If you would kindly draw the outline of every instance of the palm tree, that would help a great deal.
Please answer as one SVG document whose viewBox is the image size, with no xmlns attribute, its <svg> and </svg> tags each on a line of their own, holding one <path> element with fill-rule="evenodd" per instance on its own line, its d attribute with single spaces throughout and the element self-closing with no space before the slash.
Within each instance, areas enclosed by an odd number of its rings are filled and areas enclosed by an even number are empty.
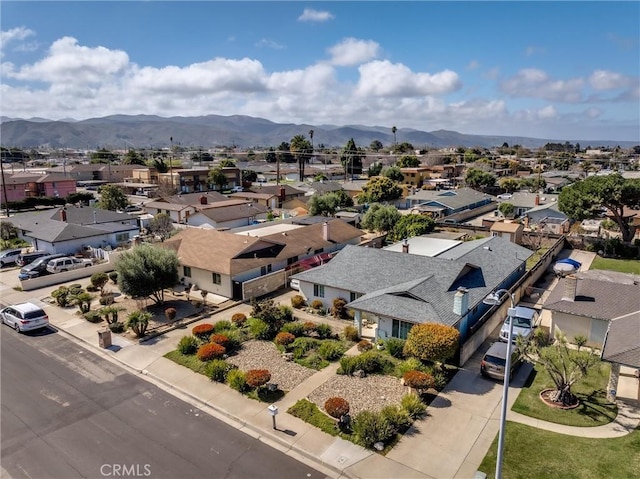
<svg viewBox="0 0 640 479">
<path fill-rule="evenodd" d="M 313 150 L 314 148 L 313 143 L 314 131 L 312 128 L 310 131 L 309 129 L 309 134 L 311 142 L 311 161 L 313 158 Z"/>
<path fill-rule="evenodd" d="M 290 143 L 290 150 L 293 155 L 297 158 L 299 167 L 299 181 L 304 181 L 305 165 L 310 155 L 311 145 L 309 141 L 302 135 L 297 135 L 293 137 Z"/>
<path fill-rule="evenodd" d="M 392 129 L 391 129 L 394 136 L 394 150 L 397 144 L 396 137 L 396 135 L 397 130 L 396 126 L 393 126 Z"/>
</svg>

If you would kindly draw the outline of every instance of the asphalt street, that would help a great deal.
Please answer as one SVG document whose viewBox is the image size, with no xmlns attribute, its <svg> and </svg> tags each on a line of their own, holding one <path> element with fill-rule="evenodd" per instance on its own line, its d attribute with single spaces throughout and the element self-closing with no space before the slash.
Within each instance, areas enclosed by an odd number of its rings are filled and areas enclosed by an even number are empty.
<svg viewBox="0 0 640 479">
<path fill-rule="evenodd" d="M 1 361 L 1 455 L 3 472 L 14 478 L 55 479 L 120 477 L 237 479 L 256 478 L 324 478 L 323 474 L 210 416 L 164 391 L 73 343 L 53 330 L 19 335 L 4 324 L 0 329 Z"/>
</svg>

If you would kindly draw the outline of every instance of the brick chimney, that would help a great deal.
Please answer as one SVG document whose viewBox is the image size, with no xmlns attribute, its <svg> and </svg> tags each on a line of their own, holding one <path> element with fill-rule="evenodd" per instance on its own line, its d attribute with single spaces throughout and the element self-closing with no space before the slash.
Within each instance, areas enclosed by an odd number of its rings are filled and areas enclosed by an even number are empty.
<svg viewBox="0 0 640 479">
<path fill-rule="evenodd" d="M 63 222 L 67 222 L 67 213 L 65 208 L 61 208 L 60 211 L 60 220 Z"/>
<path fill-rule="evenodd" d="M 325 221 L 322 226 L 322 232 L 323 240 L 325 241 L 329 241 L 329 227 L 328 222 Z"/>
<path fill-rule="evenodd" d="M 453 312 L 461 317 L 466 315 L 469 310 L 469 296 L 467 288 L 460 287 L 457 291 L 454 296 Z"/>
<path fill-rule="evenodd" d="M 534 205 L 537 206 L 540 204 L 540 197 L 537 193 L 534 200 Z"/>
<path fill-rule="evenodd" d="M 564 286 L 564 290 L 562 300 L 571 301 L 571 302 L 575 301 L 577 289 L 577 285 L 578 279 L 576 275 L 570 274 L 572 275 L 567 275 L 564 279 L 565 281 Z"/>
<path fill-rule="evenodd" d="M 406 237 L 403 241 L 402 248 L 402 252 L 405 253 L 409 253 L 409 245 L 408 240 Z"/>
<path fill-rule="evenodd" d="M 285 188 L 281 186 L 279 190 L 279 194 L 280 200 L 281 202 L 285 201 Z"/>
<path fill-rule="evenodd" d="M 201 195 L 199 199 L 201 205 L 206 205 L 208 204 L 208 200 L 206 196 L 205 195 Z"/>
</svg>

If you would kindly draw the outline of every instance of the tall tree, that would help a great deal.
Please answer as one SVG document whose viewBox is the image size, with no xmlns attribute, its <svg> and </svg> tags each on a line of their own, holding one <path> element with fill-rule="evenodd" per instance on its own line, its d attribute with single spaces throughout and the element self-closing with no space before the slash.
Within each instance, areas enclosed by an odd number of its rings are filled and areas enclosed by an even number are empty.
<svg viewBox="0 0 640 479">
<path fill-rule="evenodd" d="M 394 149 L 397 144 L 396 135 L 397 131 L 397 127 L 393 125 L 391 130 L 394 137 Z"/>
<path fill-rule="evenodd" d="M 278 160 L 277 159 L 274 147 L 270 147 L 267 152 L 265 156 L 265 161 L 268 163 L 274 163 Z"/>
<path fill-rule="evenodd" d="M 391 231 L 395 226 L 402 216 L 396 207 L 390 205 L 386 206 L 379 203 L 375 203 L 370 205 L 367 211 L 362 218 L 361 227 L 365 229 L 385 233 Z"/>
<path fill-rule="evenodd" d="M 302 135 L 297 135 L 292 138 L 290 145 L 290 150 L 291 152 L 297 160 L 299 167 L 299 181 L 304 181 L 305 171 L 305 164 L 308 162 L 311 155 L 311 143 Z"/>
<path fill-rule="evenodd" d="M 390 167 L 384 168 L 381 172 L 382 176 L 389 178 L 394 181 L 398 182 L 402 182 L 404 179 L 404 177 L 400 170 L 400 167 L 396 166 L 392 166 Z"/>
<path fill-rule="evenodd" d="M 290 145 L 288 142 L 283 142 L 278 146 L 276 155 L 277 161 L 287 163 L 292 163 L 296 161 L 295 157 L 291 154 Z"/>
<path fill-rule="evenodd" d="M 378 152 L 376 151 L 380 151 L 383 147 L 383 145 L 381 141 L 377 140 L 373 140 L 370 144 L 369 148 L 373 151 Z"/>
<path fill-rule="evenodd" d="M 571 218 L 579 221 L 594 217 L 605 207 L 610 213 L 620 229 L 623 242 L 630 243 L 635 235 L 636 228 L 625 215 L 625 208 L 640 209 L 640 179 L 625 179 L 619 173 L 602 176 L 592 176 L 563 188 L 558 199 L 558 206 L 560 210 Z"/>
<path fill-rule="evenodd" d="M 148 227 L 151 232 L 152 233 L 160 236 L 162 241 L 168 238 L 174 229 L 173 223 L 169 215 L 165 213 L 158 213 L 149 223 Z"/>
<path fill-rule="evenodd" d="M 209 169 L 208 178 L 209 183 L 217 186 L 219 191 L 222 191 L 224 187 L 228 182 L 228 180 L 226 176 L 222 170 L 222 167 L 214 168 L 210 170 Z"/>
<path fill-rule="evenodd" d="M 314 139 L 314 130 L 310 128 L 309 133 L 310 140 L 311 146 L 311 159 L 313 158 L 314 146 L 313 137 Z"/>
<path fill-rule="evenodd" d="M 467 172 L 465 178 L 465 183 L 470 187 L 474 189 L 479 189 L 483 190 L 489 187 L 495 186 L 496 178 L 493 174 L 481 170 L 476 168 L 470 168 Z"/>
<path fill-rule="evenodd" d="M 115 266 L 118 276 L 118 285 L 123 294 L 136 298 L 150 297 L 157 303 L 162 304 L 164 300 L 164 289 L 173 287 L 178 281 L 178 258 L 176 253 L 173 249 L 155 247 L 147 244 L 143 244 L 121 254 Z"/>
<path fill-rule="evenodd" d="M 345 171 L 345 182 L 348 175 L 350 174 L 353 180 L 353 174 L 362 174 L 362 161 L 365 154 L 357 147 L 353 138 L 351 138 L 344 147 L 341 154 L 340 159 Z"/>
<path fill-rule="evenodd" d="M 414 168 L 419 166 L 420 164 L 420 160 L 414 155 L 404 155 L 396 162 L 396 166 L 400 168 L 408 168 L 412 167 Z"/>
<path fill-rule="evenodd" d="M 339 190 L 340 191 L 328 193 L 323 195 L 315 195 L 310 198 L 308 203 L 310 215 L 334 216 L 336 211 L 340 208 L 350 207 L 353 206 L 353 201 L 345 191 Z"/>
<path fill-rule="evenodd" d="M 362 188 L 363 192 L 357 196 L 358 202 L 360 204 L 381 202 L 394 200 L 402 196 L 402 188 L 394 181 L 386 177 L 380 176 L 370 179 Z"/>
<path fill-rule="evenodd" d="M 99 192 L 100 194 L 100 199 L 97 204 L 98 208 L 115 211 L 124 209 L 129 204 L 126 196 L 121 188 L 112 184 L 108 184 L 101 187 Z"/>
<path fill-rule="evenodd" d="M 230 159 L 224 159 L 220 161 L 219 166 L 220 168 L 229 167 L 235 167 L 236 165 L 234 161 Z"/>
<path fill-rule="evenodd" d="M 430 217 L 425 215 L 409 214 L 402 215 L 388 236 L 388 240 L 393 241 L 399 241 L 405 238 L 422 235 L 433 231 L 435 227 L 435 221 Z"/>
</svg>

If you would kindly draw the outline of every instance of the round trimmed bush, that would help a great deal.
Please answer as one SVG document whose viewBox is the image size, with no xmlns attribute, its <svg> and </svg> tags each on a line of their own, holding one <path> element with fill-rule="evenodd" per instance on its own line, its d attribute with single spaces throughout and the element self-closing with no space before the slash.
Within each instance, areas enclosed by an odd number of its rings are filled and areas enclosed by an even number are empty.
<svg viewBox="0 0 640 479">
<path fill-rule="evenodd" d="M 172 321 L 176 318 L 177 312 L 177 311 L 175 308 L 171 307 L 167 308 L 166 308 L 164 312 L 165 316 L 168 321 Z"/>
<path fill-rule="evenodd" d="M 286 346 L 292 343 L 296 339 L 294 335 L 290 333 L 286 332 L 281 332 L 277 334 L 275 338 L 275 342 L 277 345 Z"/>
<path fill-rule="evenodd" d="M 243 326 L 246 320 L 247 320 L 247 316 L 245 314 L 241 313 L 235 313 L 234 315 L 233 313 L 231 320 L 235 325 L 239 327 Z"/>
<path fill-rule="evenodd" d="M 321 339 L 325 339 L 330 338 L 333 334 L 332 328 L 329 324 L 321 323 L 316 326 L 315 331 L 319 338 Z"/>
<path fill-rule="evenodd" d="M 292 322 L 284 324 L 280 331 L 290 333 L 297 337 L 303 336 L 305 331 L 303 323 L 299 322 Z"/>
<path fill-rule="evenodd" d="M 226 353 L 226 349 L 222 346 L 218 344 L 213 343 L 209 343 L 201 346 L 197 351 L 197 357 L 202 361 L 209 361 L 215 359 L 219 359 Z"/>
<path fill-rule="evenodd" d="M 199 339 L 204 341 L 208 341 L 209 337 L 213 334 L 214 330 L 214 325 L 207 323 L 203 323 L 192 328 L 192 334 Z"/>
<path fill-rule="evenodd" d="M 271 380 L 271 374 L 268 370 L 264 369 L 254 369 L 246 371 L 246 381 L 247 385 L 253 388 L 258 388 L 263 386 Z"/>
<path fill-rule="evenodd" d="M 334 361 L 340 358 L 345 352 L 345 348 L 341 342 L 336 340 L 324 340 L 320 345 L 318 349 L 318 355 L 322 358 L 328 361 Z"/>
<path fill-rule="evenodd" d="M 198 348 L 198 340 L 193 336 L 183 336 L 179 342 L 177 349 L 184 355 L 190 355 L 195 354 Z"/>
<path fill-rule="evenodd" d="M 312 309 L 317 310 L 323 309 L 324 305 L 322 301 L 318 299 L 314 300 L 313 300 L 311 304 Z"/>
<path fill-rule="evenodd" d="M 117 271 L 113 271 L 108 274 L 109 279 L 113 282 L 111 283 L 117 284 L 118 275 Z"/>
<path fill-rule="evenodd" d="M 358 342 L 357 347 L 358 351 L 363 352 L 373 349 L 373 345 L 370 341 L 366 340 L 360 340 L 362 341 Z"/>
<path fill-rule="evenodd" d="M 360 339 L 357 328 L 353 326 L 349 325 L 344 328 L 343 332 L 345 339 L 353 342 L 357 342 Z"/>
<path fill-rule="evenodd" d="M 325 401 L 324 408 L 327 413 L 334 418 L 338 419 L 346 414 L 350 411 L 350 406 L 348 401 L 341 397 L 331 397 Z"/>
<path fill-rule="evenodd" d="M 401 406 L 407 413 L 412 420 L 416 419 L 425 413 L 427 407 L 417 395 L 413 394 L 408 394 L 403 396 L 401 400 Z"/>
<path fill-rule="evenodd" d="M 227 320 L 220 320 L 214 324 L 214 332 L 216 333 L 220 333 L 222 332 L 234 328 L 233 323 Z"/>
<path fill-rule="evenodd" d="M 229 386 L 234 389 L 240 392 L 245 392 L 247 388 L 246 373 L 239 369 L 233 369 L 228 372 L 226 381 Z"/>
<path fill-rule="evenodd" d="M 207 375 L 214 381 L 223 383 L 226 381 L 229 371 L 235 368 L 235 366 L 221 359 L 214 359 L 207 364 L 206 371 Z"/>
<path fill-rule="evenodd" d="M 404 384 L 409 387 L 419 390 L 424 390 L 435 387 L 434 377 L 430 374 L 415 370 L 412 371 L 407 371 L 403 376 Z"/>
<path fill-rule="evenodd" d="M 310 335 L 314 333 L 315 332 L 318 325 L 318 324 L 312 321 L 307 321 L 303 323 L 304 332 L 306 335 Z"/>
<path fill-rule="evenodd" d="M 225 349 L 228 347 L 230 342 L 229 337 L 224 334 L 213 334 L 210 338 L 210 342 L 213 343 L 223 346 Z"/>
<path fill-rule="evenodd" d="M 291 299 L 291 304 L 293 308 L 299 309 L 305 306 L 306 302 L 303 296 L 301 295 L 293 295 Z"/>
</svg>

